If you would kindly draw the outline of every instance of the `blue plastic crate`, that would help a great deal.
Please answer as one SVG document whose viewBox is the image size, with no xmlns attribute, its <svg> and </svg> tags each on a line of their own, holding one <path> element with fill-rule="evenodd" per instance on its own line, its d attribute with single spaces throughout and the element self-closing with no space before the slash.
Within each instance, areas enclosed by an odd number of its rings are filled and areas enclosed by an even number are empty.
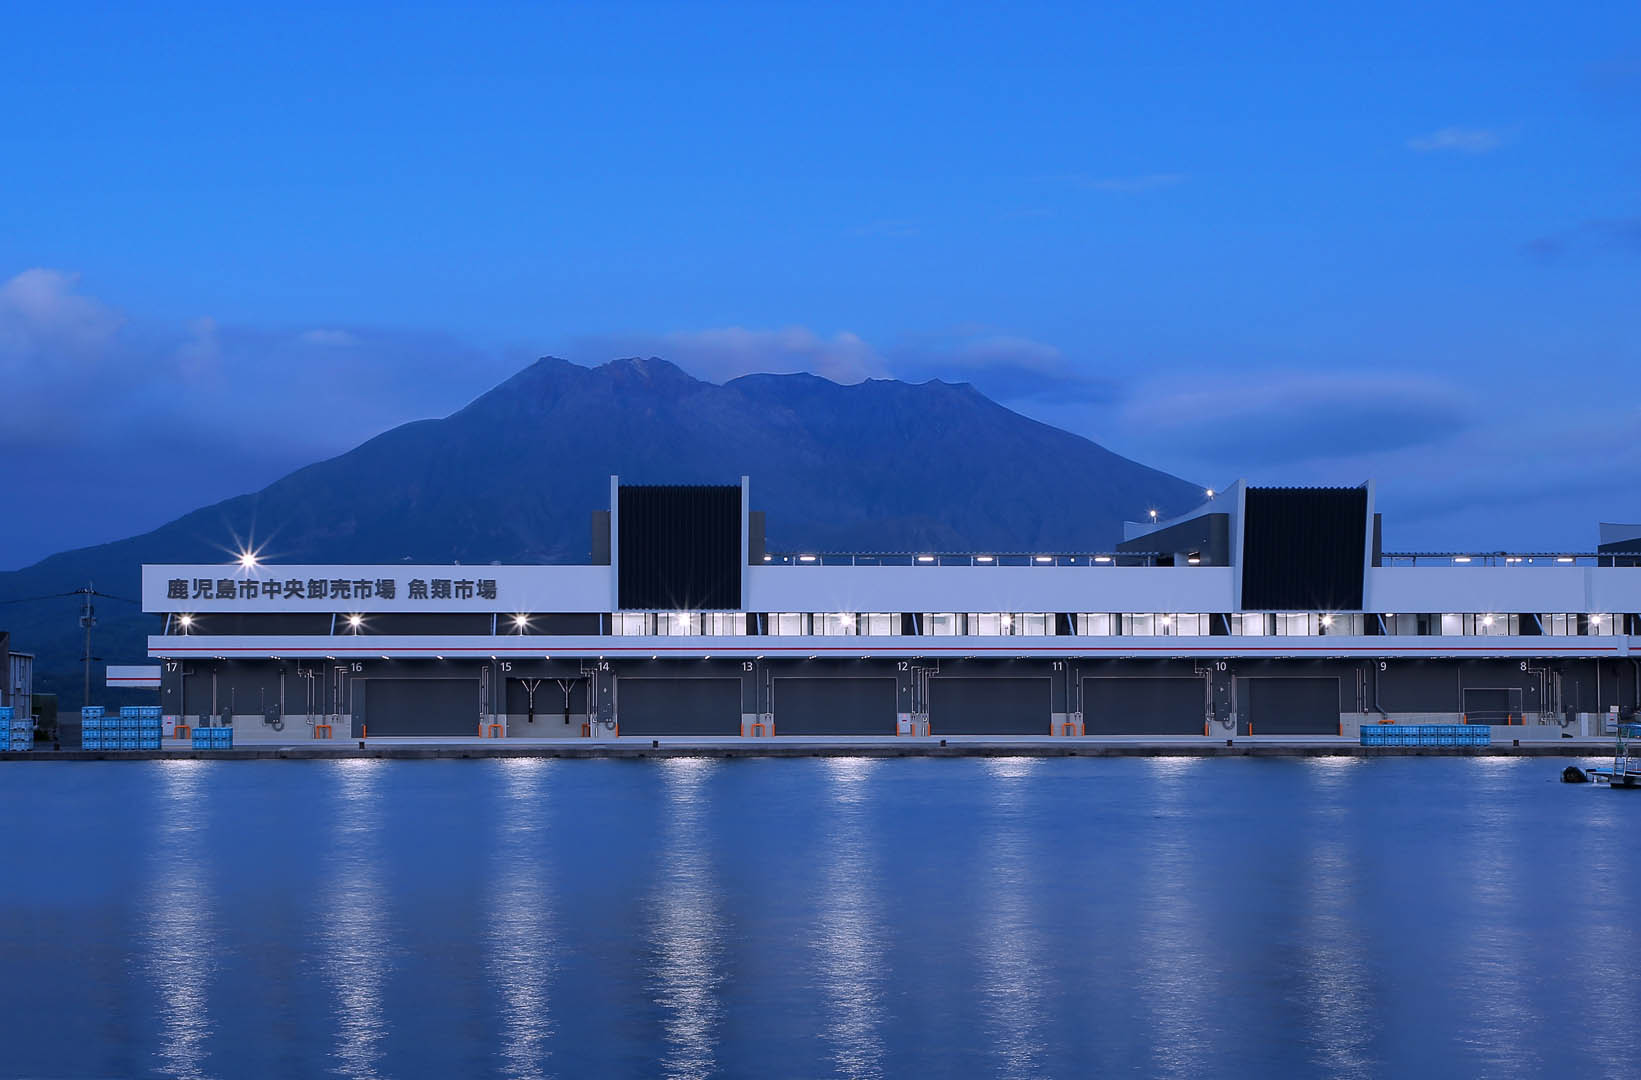
<svg viewBox="0 0 1641 1080">
<path fill-rule="evenodd" d="M 0 706 L 0 720 L 7 721 L 14 719 L 15 715 L 15 706 Z"/>
<path fill-rule="evenodd" d="M 99 736 L 82 736 L 82 749 L 91 750 L 98 750 L 102 749 L 103 743 Z"/>
<path fill-rule="evenodd" d="M 146 737 L 139 740 L 140 745 L 138 749 L 147 750 L 157 750 L 161 749 L 161 739 L 152 737 Z"/>
<path fill-rule="evenodd" d="M 155 705 L 153 706 L 144 706 L 140 707 L 139 714 L 141 716 L 158 720 L 162 718 L 162 710 L 160 706 Z"/>
<path fill-rule="evenodd" d="M 95 717 L 100 718 L 105 715 L 105 709 L 101 706 L 83 706 L 81 711 L 82 719 L 88 717 Z"/>
</svg>

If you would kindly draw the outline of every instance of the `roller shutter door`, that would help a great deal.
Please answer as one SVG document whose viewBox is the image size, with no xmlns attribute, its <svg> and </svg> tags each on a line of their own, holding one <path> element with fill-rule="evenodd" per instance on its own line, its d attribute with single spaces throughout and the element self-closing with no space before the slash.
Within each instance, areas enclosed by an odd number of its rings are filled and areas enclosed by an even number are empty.
<svg viewBox="0 0 1641 1080">
<path fill-rule="evenodd" d="M 894 735 L 896 730 L 896 681 L 893 677 L 875 678 L 806 678 L 782 677 L 773 680 L 773 706 L 776 735 Z"/>
<path fill-rule="evenodd" d="M 1051 733 L 1050 680 L 1046 677 L 1017 678 L 935 677 L 929 680 L 930 728 L 935 735 L 984 734 L 1047 735 Z"/>
<path fill-rule="evenodd" d="M 741 681 L 735 678 L 638 678 L 620 677 L 616 684 L 618 726 L 621 735 L 739 735 L 741 720 Z"/>
<path fill-rule="evenodd" d="M 1335 678 L 1272 677 L 1247 679 L 1248 715 L 1254 735 L 1313 734 L 1338 735 L 1340 724 L 1339 680 Z"/>
<path fill-rule="evenodd" d="M 1085 677 L 1082 683 L 1085 734 L 1113 735 L 1203 735 L 1206 714 L 1205 681 L 1199 677 Z"/>
<path fill-rule="evenodd" d="M 370 736 L 475 736 L 478 732 L 480 713 L 479 682 L 475 679 L 366 679 L 354 685 L 364 691 L 364 719 Z"/>
</svg>

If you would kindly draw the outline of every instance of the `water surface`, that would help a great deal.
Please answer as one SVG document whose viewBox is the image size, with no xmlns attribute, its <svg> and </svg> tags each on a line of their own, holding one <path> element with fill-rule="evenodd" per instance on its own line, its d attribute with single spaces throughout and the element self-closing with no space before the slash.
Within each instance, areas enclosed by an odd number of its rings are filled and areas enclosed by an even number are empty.
<svg viewBox="0 0 1641 1080">
<path fill-rule="evenodd" d="M 0 879 L 1 1075 L 511 1077 L 1629 1076 L 1640 1049 L 1635 961 L 1641 954 L 1640 795 L 1556 784 L 1563 762 L 1526 759 L 1021 759 L 31 763 L 0 767 L 5 873 Z"/>
</svg>

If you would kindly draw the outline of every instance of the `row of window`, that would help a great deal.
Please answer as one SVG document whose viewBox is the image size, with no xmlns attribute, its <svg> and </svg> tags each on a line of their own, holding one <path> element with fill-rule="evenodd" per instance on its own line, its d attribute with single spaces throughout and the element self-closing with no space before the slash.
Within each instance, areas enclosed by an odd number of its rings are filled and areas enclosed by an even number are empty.
<svg viewBox="0 0 1641 1080">
<path fill-rule="evenodd" d="M 923 613 L 783 612 L 769 613 L 693 612 L 541 613 L 502 616 L 485 613 L 386 613 L 342 614 L 227 613 L 168 615 L 163 633 L 179 635 L 235 636 L 294 635 L 430 635 L 453 636 L 525 635 L 549 637 L 614 635 L 639 637 L 670 636 L 882 637 L 897 636 L 963 637 L 1050 636 L 1108 637 L 1309 636 L 1530 636 L 1641 635 L 1641 617 L 1634 614 L 1327 613 L 1281 612 L 1217 613 L 1161 613 L 927 612 Z"/>
<path fill-rule="evenodd" d="M 765 634 L 775 636 L 889 636 L 912 634 L 923 636 L 1206 636 L 1222 634 L 1237 636 L 1496 636 L 1535 635 L 1574 636 L 1624 633 L 1626 617 L 1603 614 L 1481 614 L 1239 613 L 1217 616 L 1206 613 L 1076 613 L 1058 617 L 1053 613 L 948 613 L 773 613 L 752 615 L 707 613 L 619 613 L 613 616 L 612 633 L 633 636 L 676 636 Z"/>
</svg>

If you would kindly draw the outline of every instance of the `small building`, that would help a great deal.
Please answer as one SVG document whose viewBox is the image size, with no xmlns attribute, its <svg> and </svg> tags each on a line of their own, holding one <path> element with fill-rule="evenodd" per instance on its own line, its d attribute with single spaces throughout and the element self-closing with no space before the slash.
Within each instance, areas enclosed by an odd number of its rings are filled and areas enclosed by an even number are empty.
<svg viewBox="0 0 1641 1080">
<path fill-rule="evenodd" d="M 21 719 L 32 715 L 33 701 L 33 678 L 34 654 L 10 650 L 10 632 L 0 631 L 0 670 L 5 673 L 4 685 L 0 687 L 0 705 L 9 706 L 15 708 L 15 716 Z"/>
</svg>

